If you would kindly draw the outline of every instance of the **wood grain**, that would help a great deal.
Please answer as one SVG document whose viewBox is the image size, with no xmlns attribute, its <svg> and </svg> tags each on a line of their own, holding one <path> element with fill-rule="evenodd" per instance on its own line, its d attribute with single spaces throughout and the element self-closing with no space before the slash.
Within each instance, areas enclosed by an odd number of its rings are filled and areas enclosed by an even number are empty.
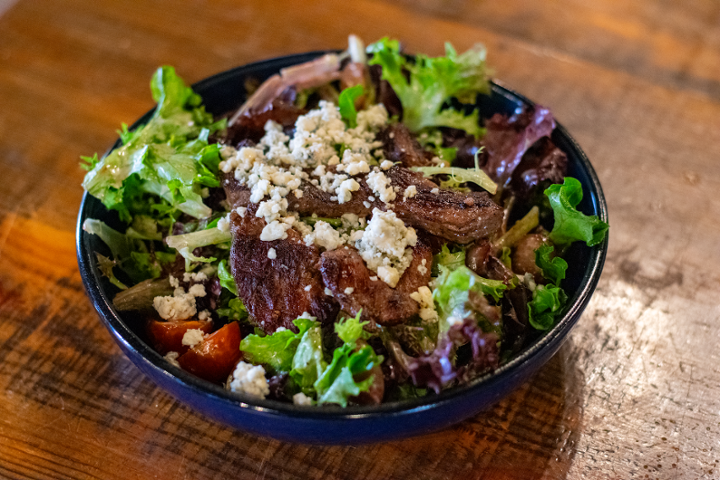
<svg viewBox="0 0 720 480">
<path fill-rule="evenodd" d="M 404 2 L 181 1 L 19 0 L 0 16 L 0 329 L 0 477 L 38 479 L 220 478 L 439 479 L 720 478 L 720 371 L 717 348 L 720 343 L 720 248 L 720 162 L 720 7 L 713 0 L 620 2 L 611 0 L 580 0 L 477 2 L 459 0 Z M 602 181 L 610 208 L 611 238 L 606 270 L 591 304 L 559 354 L 529 382 L 488 411 L 445 431 L 409 440 L 357 447 L 319 447 L 284 443 L 228 429 L 193 412 L 155 387 L 122 355 L 100 323 L 82 289 L 74 254 L 74 226 L 81 195 L 78 157 L 108 148 L 121 121 L 130 123 L 152 106 L 147 83 L 157 65 L 172 63 L 189 82 L 253 60 L 291 53 L 343 46 L 350 31 L 370 40 L 389 34 L 401 38 L 409 50 L 438 54 L 447 39 L 460 49 L 484 41 L 500 80 L 552 109 L 588 153 Z"/>
</svg>

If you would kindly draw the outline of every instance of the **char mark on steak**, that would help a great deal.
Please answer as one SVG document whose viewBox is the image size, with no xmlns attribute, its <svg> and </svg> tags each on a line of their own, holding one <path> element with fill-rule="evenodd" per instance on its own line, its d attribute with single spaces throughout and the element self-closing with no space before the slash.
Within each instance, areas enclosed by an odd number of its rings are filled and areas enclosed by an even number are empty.
<svg viewBox="0 0 720 480">
<path fill-rule="evenodd" d="M 263 241 L 259 238 L 266 221 L 254 216 L 257 207 L 253 205 L 243 218 L 234 212 L 231 216 L 233 240 L 230 255 L 230 267 L 238 289 L 238 295 L 243 301 L 255 324 L 267 333 L 271 333 L 282 327 L 296 331 L 292 322 L 306 311 L 323 323 L 334 322 L 338 312 L 337 302 L 325 295 L 320 272 L 317 267 L 320 259 L 317 247 L 308 247 L 302 240 L 299 233 L 292 229 L 287 230 L 288 238 L 281 240 Z M 275 259 L 268 258 L 268 253 L 271 248 L 275 250 Z"/>
</svg>

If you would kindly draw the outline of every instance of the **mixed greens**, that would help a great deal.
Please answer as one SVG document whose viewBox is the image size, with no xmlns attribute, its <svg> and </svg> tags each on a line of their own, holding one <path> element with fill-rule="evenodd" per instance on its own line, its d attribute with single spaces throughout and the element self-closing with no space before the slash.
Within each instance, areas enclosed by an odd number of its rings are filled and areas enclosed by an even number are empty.
<svg viewBox="0 0 720 480">
<path fill-rule="evenodd" d="M 96 251 L 98 268 L 119 291 L 114 301 L 116 307 L 146 324 L 142 336 L 172 364 L 240 393 L 304 405 L 378 403 L 432 394 L 466 382 L 500 365 L 558 322 L 568 298 L 562 287 L 568 266 L 562 255 L 576 241 L 592 247 L 604 241 L 609 226 L 595 216 L 586 216 L 576 209 L 583 196 L 581 182 L 565 175 L 566 158 L 548 138 L 554 124 L 548 111 L 537 107 L 509 117 L 480 118 L 475 104 L 491 93 L 484 48 L 478 46 L 459 55 L 448 43 L 444 57 L 404 56 L 397 41 L 385 38 L 365 48 L 354 36 L 345 53 L 266 81 L 236 115 L 216 116 L 205 111 L 200 97 L 168 66 L 157 69 L 150 86 L 157 108 L 146 124 L 132 131 L 122 124 L 121 145 L 104 157 L 83 157 L 82 167 L 88 170 L 82 187 L 111 211 L 108 222 L 89 218 L 82 228 L 108 245 L 105 254 Z M 410 202 L 427 184 L 448 195 L 466 194 L 472 208 L 479 192 L 489 192 L 496 208 L 503 210 L 501 226 L 487 235 L 461 241 L 405 224 L 406 240 L 419 232 L 433 253 L 431 263 L 418 265 L 425 283 L 406 293 L 414 313 L 401 322 L 382 324 L 367 306 L 351 311 L 348 306 L 363 286 L 328 293 L 330 284 L 324 285 L 326 300 L 336 306 L 330 322 L 304 312 L 281 326 L 264 324 L 241 276 L 233 243 L 247 226 L 246 212 L 255 212 L 259 201 L 233 205 L 227 179 L 233 175 L 229 162 L 250 151 L 248 145 L 261 145 L 268 157 L 274 146 L 266 144 L 271 132 L 278 138 L 292 137 L 296 122 L 319 109 L 336 109 L 347 131 L 367 130 L 371 113 L 388 112 L 374 131 L 378 139 L 363 153 L 365 173 L 347 174 L 337 182 L 356 196 L 366 172 L 376 179 L 398 165 L 418 178 L 394 202 Z M 333 216 L 293 213 L 287 199 L 274 199 L 284 217 L 267 217 L 266 226 L 292 216 L 291 228 L 317 256 L 336 249 L 361 249 L 358 238 L 368 238 L 371 218 L 392 213 L 393 200 L 385 202 L 370 215 L 345 214 Z M 276 236 L 261 260 L 281 264 L 285 238 Z M 416 151 L 415 163 L 387 160 L 409 145 Z M 349 144 L 335 143 L 336 158 L 360 154 Z M 394 136 L 397 125 L 409 132 L 407 146 Z M 323 227 L 338 244 L 317 240 Z M 375 283 L 380 269 L 367 264 Z M 298 167 L 308 182 L 319 178 Z M 319 164 L 324 172 L 340 162 Z M 300 296 L 312 289 L 296 284 Z M 408 242 L 407 256 L 418 253 Z M 291 122 L 281 116 L 295 111 Z"/>
</svg>

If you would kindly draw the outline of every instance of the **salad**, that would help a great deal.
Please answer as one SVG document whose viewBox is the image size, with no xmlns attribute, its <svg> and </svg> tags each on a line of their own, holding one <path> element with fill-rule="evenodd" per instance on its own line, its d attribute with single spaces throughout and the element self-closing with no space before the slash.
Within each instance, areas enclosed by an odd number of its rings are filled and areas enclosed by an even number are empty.
<svg viewBox="0 0 720 480">
<path fill-rule="evenodd" d="M 106 222 L 88 218 L 82 228 L 107 244 L 107 252 L 95 252 L 98 268 L 116 289 L 115 309 L 142 325 L 141 336 L 170 364 L 243 395 L 308 405 L 374 404 L 434 394 L 465 383 L 498 367 L 555 324 L 564 312 L 567 297 L 562 287 L 568 265 L 562 255 L 574 241 L 593 246 L 603 241 L 609 225 L 576 209 L 583 196 L 580 181 L 567 176 L 567 157 L 549 138 L 556 125 L 548 108 L 527 106 L 513 114 L 480 118 L 476 105 L 491 93 L 484 49 L 479 45 L 459 55 L 448 43 L 444 57 L 404 56 L 397 41 L 386 38 L 367 46 L 351 35 L 348 50 L 284 69 L 262 82 L 246 79 L 247 99 L 238 110 L 215 116 L 205 110 L 201 98 L 167 65 L 156 70 L 150 85 L 157 107 L 147 123 L 131 131 L 125 124 L 119 132 L 122 145 L 103 157 L 83 157 L 84 189 L 103 203 L 113 216 Z"/>
</svg>

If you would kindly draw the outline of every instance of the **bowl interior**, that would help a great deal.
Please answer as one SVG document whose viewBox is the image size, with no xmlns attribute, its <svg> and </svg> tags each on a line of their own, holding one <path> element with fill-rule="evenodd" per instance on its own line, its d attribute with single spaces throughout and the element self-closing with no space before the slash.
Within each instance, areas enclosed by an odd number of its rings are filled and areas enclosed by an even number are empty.
<svg viewBox="0 0 720 480">
<path fill-rule="evenodd" d="M 108 256 L 109 250 L 97 236 L 86 234 L 81 227 L 86 218 L 100 219 L 112 226 L 120 227 L 115 212 L 108 212 L 99 200 L 85 194 L 79 213 L 77 229 L 77 251 L 80 270 L 86 290 L 103 322 L 126 352 L 130 352 L 159 374 L 171 376 L 184 387 L 219 399 L 230 407 L 234 406 L 246 409 L 307 418 L 341 417 L 347 419 L 363 416 L 415 411 L 443 403 L 511 376 L 523 365 L 540 357 L 543 349 L 556 348 L 578 319 L 595 288 L 601 272 L 607 248 L 607 240 L 592 248 L 577 243 L 568 250 L 566 257 L 569 266 L 563 287 L 569 296 L 567 311 L 559 322 L 494 372 L 479 377 L 466 385 L 423 398 L 383 404 L 379 406 L 325 407 L 321 409 L 309 409 L 271 400 L 250 399 L 224 390 L 171 365 L 141 339 L 141 321 L 132 315 L 120 315 L 111 304 L 117 290 L 97 269 L 94 251 Z M 233 69 L 198 82 L 193 87 L 203 98 L 207 111 L 216 114 L 222 114 L 239 107 L 245 99 L 244 80 L 248 77 L 264 80 L 284 67 L 308 61 L 326 52 L 313 52 L 268 60 Z M 578 179 L 583 185 L 584 197 L 577 209 L 588 215 L 597 215 L 607 223 L 607 209 L 601 187 L 594 171 L 586 156 L 565 129 L 559 123 L 552 137 L 555 144 L 568 155 L 569 175 Z M 511 114 L 524 104 L 532 104 L 527 98 L 493 82 L 491 96 L 480 96 L 477 107 L 485 119 L 495 113 Z M 146 122 L 152 114 L 152 110 L 135 122 L 133 128 Z M 119 139 L 111 150 L 121 145 Z"/>
</svg>

